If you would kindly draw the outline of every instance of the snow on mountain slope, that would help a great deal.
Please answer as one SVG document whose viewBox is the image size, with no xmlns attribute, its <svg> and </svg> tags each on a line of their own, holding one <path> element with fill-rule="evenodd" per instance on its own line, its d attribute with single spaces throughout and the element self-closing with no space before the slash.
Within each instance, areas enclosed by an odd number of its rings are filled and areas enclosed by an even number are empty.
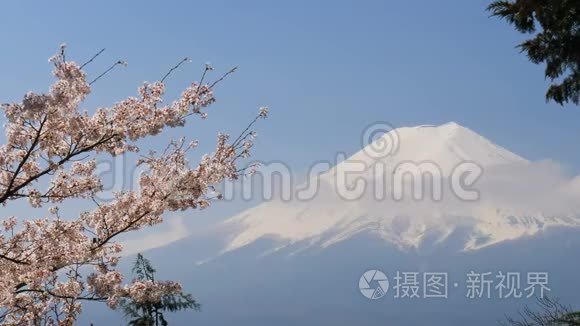
<svg viewBox="0 0 580 326">
<path fill-rule="evenodd" d="M 326 247 L 360 234 L 372 234 L 401 249 L 420 248 L 444 243 L 455 235 L 460 236 L 463 250 L 473 250 L 503 241 L 535 234 L 551 226 L 580 226 L 580 205 L 576 199 L 580 193 L 577 180 L 570 180 L 551 170 L 530 162 L 491 142 L 474 132 L 455 123 L 449 123 L 438 126 L 402 127 L 384 135 L 319 177 L 320 188 L 312 200 L 270 201 L 248 210 L 226 221 L 223 226 L 237 227 L 224 251 L 230 251 L 252 243 L 265 236 L 278 240 L 279 248 L 299 243 L 303 246 Z M 394 177 L 400 167 L 409 162 L 421 172 L 429 172 L 435 178 L 440 178 L 444 192 L 440 200 L 428 195 L 419 200 L 409 195 L 397 200 L 393 199 Z M 477 200 L 465 200 L 452 190 L 450 178 L 457 166 L 466 162 L 476 163 L 483 173 L 471 187 L 479 193 Z M 366 166 L 364 171 L 354 175 L 367 181 L 367 191 L 355 200 L 346 200 L 336 189 L 352 186 L 356 180 L 339 177 L 349 173 L 353 163 Z M 412 191 L 411 181 L 402 178 L 402 189 Z M 421 183 L 422 190 L 429 194 L 431 183 Z M 377 189 L 383 189 L 384 194 L 377 199 Z M 385 167 L 379 170 L 374 169 L 378 162 Z M 440 170 L 433 173 L 434 165 Z"/>
<path fill-rule="evenodd" d="M 405 127 L 396 129 L 382 136 L 349 158 L 349 160 L 363 161 L 372 164 L 378 158 L 385 163 L 397 163 L 407 161 L 415 162 L 432 161 L 436 163 L 446 175 L 459 163 L 465 161 L 473 161 L 482 166 L 486 167 L 511 163 L 527 163 L 525 159 L 501 147 L 494 144 L 471 130 L 454 122 L 450 122 L 439 126 L 426 125 L 414 127 Z M 339 164 L 336 168 L 340 168 Z"/>
</svg>

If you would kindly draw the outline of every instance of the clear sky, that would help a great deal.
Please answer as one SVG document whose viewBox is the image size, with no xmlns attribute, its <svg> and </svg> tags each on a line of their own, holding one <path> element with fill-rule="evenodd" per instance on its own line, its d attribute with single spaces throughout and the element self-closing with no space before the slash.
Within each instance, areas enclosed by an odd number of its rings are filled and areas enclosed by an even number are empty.
<svg viewBox="0 0 580 326">
<path fill-rule="evenodd" d="M 88 108 L 107 105 L 133 94 L 142 81 L 158 79 L 185 55 L 194 61 L 173 75 L 169 81 L 170 95 L 174 95 L 190 81 L 197 80 L 204 63 L 211 62 L 217 74 L 235 65 L 241 68 L 217 90 L 218 103 L 210 109 L 208 121 L 191 123 L 186 130 L 170 131 L 167 137 L 185 133 L 193 138 L 213 140 L 214 130 L 237 131 L 257 112 L 257 106 L 269 105 L 272 117 L 257 128 L 260 136 L 255 154 L 258 159 L 283 161 L 298 169 L 305 169 L 312 161 L 333 159 L 336 151 L 355 152 L 360 146 L 360 135 L 364 127 L 376 121 L 388 121 L 396 126 L 441 123 L 455 121 L 478 132 L 493 141 L 529 159 L 535 160 L 551 158 L 569 166 L 571 173 L 580 173 L 580 110 L 575 106 L 562 107 L 545 103 L 544 96 L 547 84 L 543 76 L 543 67 L 532 64 L 514 46 L 524 38 L 504 22 L 489 18 L 485 8 L 489 1 L 333 1 L 145 1 L 7 1 L 0 3 L 0 39 L 2 46 L 0 65 L 0 102 L 18 100 L 28 90 L 45 91 L 51 78 L 48 60 L 62 42 L 68 43 L 68 57 L 83 62 L 103 47 L 108 50 L 87 68 L 91 76 L 97 75 L 118 58 L 128 61 L 129 67 L 117 70 L 95 85 L 94 94 L 87 103 Z"/>
</svg>

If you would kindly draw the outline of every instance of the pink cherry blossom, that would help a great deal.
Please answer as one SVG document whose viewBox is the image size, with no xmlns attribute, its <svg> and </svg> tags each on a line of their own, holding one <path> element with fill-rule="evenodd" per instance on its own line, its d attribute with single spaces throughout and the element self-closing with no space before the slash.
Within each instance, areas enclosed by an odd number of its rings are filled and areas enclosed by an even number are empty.
<svg viewBox="0 0 580 326">
<path fill-rule="evenodd" d="M 214 186 L 227 179 L 236 179 L 251 170 L 238 168 L 237 160 L 249 156 L 255 134 L 250 128 L 258 118 L 266 118 L 268 108 L 261 108 L 258 115 L 243 133 L 232 142 L 227 134 L 218 134 L 214 153 L 205 154 L 198 163 L 189 163 L 188 152 L 196 149 L 197 141 L 173 140 L 165 152 L 158 154 L 152 152 L 135 163 L 145 168 L 138 181 L 138 189 L 117 191 L 112 202 L 100 202 L 95 199 L 104 188 L 96 171 L 95 155 L 115 155 L 141 151 L 136 140 L 157 135 L 165 128 L 183 126 L 191 116 L 206 117 L 206 110 L 215 100 L 213 91 L 216 83 L 191 83 L 174 102 L 164 105 L 165 80 L 143 84 L 138 90 L 137 96 L 129 97 L 109 107 L 98 108 L 92 114 L 79 109 L 91 91 L 91 84 L 81 66 L 64 58 L 65 45 L 61 45 L 60 53 L 50 58 L 56 80 L 45 94 L 27 93 L 21 102 L 4 104 L 6 143 L 0 146 L 0 204 L 5 207 L 14 201 L 25 200 L 33 207 L 49 205 L 47 217 L 3 217 L 0 235 L 0 322 L 9 325 L 70 325 L 76 320 L 84 300 L 101 301 L 114 308 L 120 299 L 129 297 L 137 301 L 156 301 L 164 294 L 177 293 L 182 289 L 178 283 L 167 281 L 162 282 L 126 281 L 116 267 L 123 247 L 115 241 L 119 235 L 163 222 L 166 212 L 208 207 L 213 200 L 221 198 Z M 71 205 L 79 210 L 75 216 L 64 216 L 58 205 L 65 205 L 70 199 L 83 200 L 96 205 L 91 209 L 81 209 L 89 205 Z M 206 65 L 206 72 L 214 69 Z"/>
</svg>

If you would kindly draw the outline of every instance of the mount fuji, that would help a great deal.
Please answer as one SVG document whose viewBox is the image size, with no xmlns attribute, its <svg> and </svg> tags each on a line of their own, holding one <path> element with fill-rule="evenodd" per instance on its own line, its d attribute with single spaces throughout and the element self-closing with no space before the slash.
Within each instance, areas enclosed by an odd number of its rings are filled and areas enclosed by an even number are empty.
<svg viewBox="0 0 580 326">
<path fill-rule="evenodd" d="M 271 325 L 493 325 L 506 315 L 513 315 L 534 299 L 467 298 L 466 274 L 473 272 L 519 272 L 524 283 L 527 272 L 549 272 L 549 295 L 560 298 L 564 303 L 579 307 L 578 250 L 580 246 L 580 178 L 568 176 L 554 161 L 531 162 L 491 142 L 469 129 L 453 122 L 437 126 L 420 126 L 395 129 L 376 137 L 358 152 L 329 169 L 308 179 L 306 183 L 315 187 L 310 196 L 267 201 L 196 233 L 144 253 L 159 269 L 159 278 L 179 280 L 202 304 L 202 312 L 171 315 L 170 324 L 225 325 L 229 324 L 262 326 Z M 394 277 L 398 271 L 419 272 L 446 272 L 449 279 L 448 295 L 445 299 L 395 298 Z M 359 288 L 359 278 L 378 269 L 389 279 L 391 287 L 383 289 L 384 298 L 376 300 L 365 299 Z M 106 324 L 118 320 L 118 316 L 100 312 L 87 314 L 85 323 Z M 356 198 L 345 198 L 345 190 L 353 189 L 357 183 L 366 186 Z"/>
<path fill-rule="evenodd" d="M 454 239 L 460 250 L 474 250 L 504 241 L 532 235 L 555 226 L 580 227 L 580 202 L 576 200 L 579 194 L 576 182 L 552 175 L 546 175 L 546 167 L 533 163 L 491 142 L 467 128 L 452 122 L 438 126 L 421 126 L 391 130 L 352 156 L 318 177 L 315 183 L 320 185 L 316 196 L 309 200 L 271 201 L 241 213 L 225 222 L 224 227 L 235 230 L 224 251 L 236 250 L 265 237 L 274 238 L 279 245 L 271 250 L 277 250 L 300 243 L 302 249 L 309 247 L 325 248 L 361 233 L 369 233 L 403 250 L 426 248 L 441 244 L 461 233 L 461 239 Z M 471 187 L 477 198 L 465 200 L 451 187 L 453 175 L 463 166 L 477 171 L 465 171 L 479 174 Z M 434 186 L 438 181 L 441 194 L 439 199 L 425 198 L 418 200 L 410 193 L 395 199 L 391 188 L 413 191 L 413 186 L 418 187 L 420 192 L 435 192 Z M 366 183 L 368 192 L 352 200 L 346 200 L 336 193 L 353 185 L 356 178 Z M 377 190 L 384 192 L 381 198 L 377 198 Z M 366 168 L 354 170 L 354 165 Z M 424 177 L 435 179 L 427 183 Z"/>
</svg>

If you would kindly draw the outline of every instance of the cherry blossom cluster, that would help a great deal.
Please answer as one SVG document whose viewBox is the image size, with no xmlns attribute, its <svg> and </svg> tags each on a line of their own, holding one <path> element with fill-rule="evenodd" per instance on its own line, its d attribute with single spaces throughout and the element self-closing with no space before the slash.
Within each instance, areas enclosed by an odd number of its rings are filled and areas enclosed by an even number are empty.
<svg viewBox="0 0 580 326">
<path fill-rule="evenodd" d="M 55 80 L 46 94 L 27 93 L 21 102 L 3 105 L 6 143 L 0 146 L 0 204 L 4 207 L 19 199 L 26 200 L 34 208 L 42 208 L 47 215 L 39 218 L 2 216 L 0 239 L 0 323 L 8 325 L 71 325 L 82 310 L 81 301 L 88 300 L 105 302 L 114 309 L 120 299 L 129 298 L 138 301 L 155 301 L 165 294 L 179 293 L 181 289 L 179 283 L 136 280 L 125 283 L 123 276 L 116 268 L 123 246 L 114 241 L 119 235 L 163 222 L 166 212 L 208 207 L 213 200 L 222 199 L 215 186 L 226 179 L 236 179 L 254 170 L 254 166 L 239 168 L 237 161 L 250 155 L 255 133 L 250 129 L 256 120 L 267 116 L 268 108 L 261 108 L 253 122 L 233 142 L 227 134 L 219 134 L 214 152 L 203 155 L 198 163 L 191 164 L 188 153 L 196 148 L 197 142 L 186 143 L 185 139 L 171 142 L 163 153 L 150 152 L 135 163 L 144 167 L 136 190 L 123 190 L 115 193 L 113 201 L 99 203 L 95 196 L 104 189 L 96 172 L 95 155 L 121 155 L 128 152 L 141 152 L 136 140 L 159 134 L 164 128 L 183 126 L 190 116 L 206 117 L 205 109 L 215 101 L 213 89 L 217 83 L 193 83 L 185 89 L 177 100 L 164 105 L 165 77 L 161 81 L 143 84 L 135 95 L 106 108 L 99 108 L 90 113 L 79 108 L 91 91 L 91 84 L 81 66 L 64 58 L 64 46 L 58 55 L 51 58 Z M 59 206 L 72 199 L 89 201 L 94 208 L 80 211 L 74 216 L 63 216 Z M 204 74 L 213 68 L 206 66 Z"/>
</svg>

